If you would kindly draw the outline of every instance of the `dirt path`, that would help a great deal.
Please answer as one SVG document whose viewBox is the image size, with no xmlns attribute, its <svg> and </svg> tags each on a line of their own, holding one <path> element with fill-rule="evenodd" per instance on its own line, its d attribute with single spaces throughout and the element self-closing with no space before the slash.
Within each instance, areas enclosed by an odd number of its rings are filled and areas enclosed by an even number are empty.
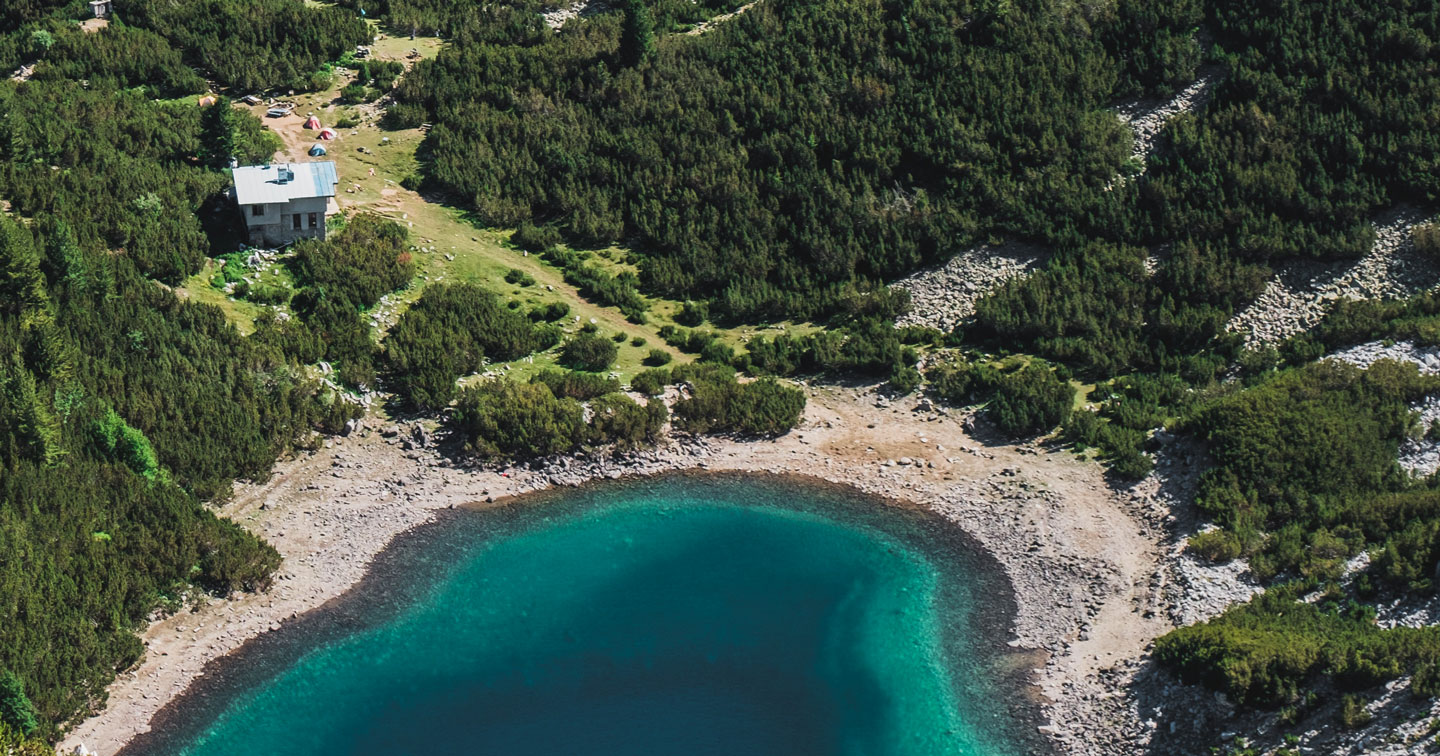
<svg viewBox="0 0 1440 756">
<path fill-rule="evenodd" d="M 272 542 L 285 558 L 274 586 L 265 593 L 209 603 L 153 624 L 143 635 L 148 655 L 111 687 L 109 707 L 71 732 L 61 744 L 67 752 L 81 743 L 108 756 L 148 727 L 152 715 L 203 673 L 206 665 L 253 637 L 338 596 L 362 577 L 369 562 L 394 536 L 429 519 L 435 509 L 600 478 L 688 469 L 729 470 L 807 475 L 930 506 L 972 533 L 1001 563 L 1016 589 L 1018 608 L 1012 644 L 1055 654 L 1037 677 L 1054 721 L 1090 723 L 1127 716 L 1123 708 L 1098 715 L 1086 708 L 1114 697 L 1098 683 L 1089 698 L 1073 695 L 1067 682 L 1093 677 L 1100 666 L 1137 656 L 1150 638 L 1168 628 L 1162 618 L 1138 622 L 1140 607 L 1155 601 L 1144 578 L 1158 569 L 1160 532 L 1135 515 L 1130 495 L 1107 487 L 1099 467 L 1062 452 L 1047 453 L 1029 446 L 987 445 L 967 433 L 958 415 L 936 412 L 911 398 L 894 404 L 867 388 L 813 388 L 802 426 L 780 439 L 759 442 L 679 441 L 619 464 L 567 458 L 541 470 L 479 470 L 455 468 L 432 448 L 403 450 L 400 437 L 384 438 L 374 426 L 328 443 L 321 451 L 279 464 L 270 482 L 242 487 L 221 512 Z M 1076 740 L 1074 753 L 1124 753 L 1090 746 L 1093 740 Z"/>
<path fill-rule="evenodd" d="M 650 324 L 631 324 L 617 309 L 590 301 L 564 279 L 564 273 L 533 255 L 505 247 L 508 233 L 479 228 L 463 212 L 410 189 L 401 183 L 420 169 L 414 153 L 426 135 L 421 129 L 383 130 L 377 124 L 379 108 L 340 105 L 337 94 L 350 80 L 350 72 L 337 68 L 335 82 L 328 91 L 299 97 L 293 114 L 277 118 L 266 117 L 266 103 L 247 108 L 279 136 L 283 146 L 276 159 L 288 161 L 332 160 L 337 164 L 338 183 L 335 209 L 347 216 L 363 212 L 375 213 L 408 228 L 422 269 L 415 286 L 386 298 L 373 312 L 376 338 L 383 336 L 430 282 L 473 282 L 521 301 L 526 308 L 558 300 L 571 306 L 571 325 L 591 321 L 608 333 L 621 332 L 646 339 L 643 346 L 622 343 L 616 367 L 625 376 L 638 371 L 648 350 L 661 349 L 676 359 L 689 359 L 659 338 L 658 330 L 678 304 L 655 301 Z M 310 114 L 316 116 L 324 127 L 334 127 L 343 117 L 361 116 L 358 125 L 337 130 L 336 139 L 320 142 L 317 131 L 303 128 Z M 528 273 L 536 284 L 524 288 L 507 285 L 502 278 L 512 268 Z M 435 55 L 442 46 L 434 39 L 415 41 L 425 58 Z M 308 150 L 319 142 L 329 151 L 325 157 L 310 158 Z M 397 47 L 410 42 L 394 37 L 374 46 L 378 52 L 386 41 Z M 386 59 L 386 55 L 376 52 L 373 59 Z M 398 47 L 388 57 L 398 60 Z"/>
</svg>

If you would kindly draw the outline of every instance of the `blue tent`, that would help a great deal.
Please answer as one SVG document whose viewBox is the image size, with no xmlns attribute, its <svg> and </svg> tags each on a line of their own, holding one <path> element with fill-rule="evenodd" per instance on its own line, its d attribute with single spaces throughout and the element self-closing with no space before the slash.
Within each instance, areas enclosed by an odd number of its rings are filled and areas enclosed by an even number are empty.
<svg viewBox="0 0 1440 756">
<path fill-rule="evenodd" d="M 309 153 L 310 156 L 323 156 L 327 154 L 327 150 L 323 145 L 315 144 L 310 148 Z"/>
</svg>

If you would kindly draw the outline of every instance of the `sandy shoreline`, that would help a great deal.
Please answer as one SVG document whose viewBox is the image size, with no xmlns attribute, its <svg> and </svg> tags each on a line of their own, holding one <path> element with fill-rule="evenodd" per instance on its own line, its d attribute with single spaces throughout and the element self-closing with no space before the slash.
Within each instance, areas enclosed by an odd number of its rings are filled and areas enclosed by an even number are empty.
<svg viewBox="0 0 1440 756">
<path fill-rule="evenodd" d="M 1044 651 L 1050 659 L 1034 676 L 1051 723 L 1041 728 L 1065 753 L 1132 754 L 1147 734 L 1132 703 L 1118 693 L 1151 639 L 1171 628 L 1176 609 L 1167 599 L 1175 561 L 1165 525 L 1172 500 L 1183 497 L 1152 478 L 1127 491 L 1111 488 L 1098 464 L 1025 445 L 986 445 L 966 432 L 960 413 L 939 411 L 912 397 L 891 403 L 870 389 L 812 388 L 806 416 L 796 431 L 774 441 L 678 440 L 623 461 L 564 458 L 540 470 L 478 470 L 455 468 L 432 448 L 402 449 L 401 438 L 382 438 L 377 422 L 316 452 L 278 464 L 269 482 L 241 487 L 221 512 L 268 539 L 286 558 L 270 591 L 215 601 L 154 623 L 142 635 L 148 651 L 141 664 L 112 683 L 106 709 L 76 726 L 60 744 L 64 754 L 80 745 L 109 756 L 149 727 L 153 715 L 199 677 L 207 663 L 238 648 L 246 641 L 341 595 L 363 578 L 371 562 L 398 534 L 430 520 L 438 509 L 604 478 L 695 469 L 805 475 L 932 508 L 960 526 L 1000 563 L 1014 587 L 1017 610 L 1010 645 Z M 1167 479 L 1186 478 L 1183 468 Z"/>
</svg>

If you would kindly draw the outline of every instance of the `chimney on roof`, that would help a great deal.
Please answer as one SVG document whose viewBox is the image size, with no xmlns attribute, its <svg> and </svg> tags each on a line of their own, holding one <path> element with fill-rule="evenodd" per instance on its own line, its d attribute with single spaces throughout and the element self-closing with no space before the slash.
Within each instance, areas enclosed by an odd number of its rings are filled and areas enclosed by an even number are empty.
<svg viewBox="0 0 1440 756">
<path fill-rule="evenodd" d="M 292 169 L 287 166 L 279 168 L 278 173 L 278 183 L 284 184 L 294 179 L 294 173 Z"/>
</svg>

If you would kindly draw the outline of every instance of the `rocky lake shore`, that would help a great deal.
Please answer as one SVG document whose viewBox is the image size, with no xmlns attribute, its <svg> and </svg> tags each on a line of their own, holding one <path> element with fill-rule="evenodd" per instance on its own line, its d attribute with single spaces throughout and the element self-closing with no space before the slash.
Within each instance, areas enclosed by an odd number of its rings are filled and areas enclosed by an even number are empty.
<svg viewBox="0 0 1440 756">
<path fill-rule="evenodd" d="M 269 481 L 242 486 L 220 511 L 269 540 L 286 557 L 271 589 L 260 593 L 208 600 L 153 623 L 143 634 L 146 657 L 112 684 L 106 709 L 72 729 L 61 744 L 66 753 L 80 745 L 109 756 L 149 726 L 152 716 L 222 657 L 247 641 L 343 594 L 363 577 L 371 560 L 397 535 L 428 520 L 440 509 L 597 480 L 684 470 L 705 470 L 804 475 L 932 508 L 963 528 L 1000 562 L 1015 590 L 1017 605 L 1010 646 L 1037 651 L 1033 676 L 1048 722 L 1041 727 L 1063 754 L 1130 754 L 1144 748 L 1151 734 L 1127 690 L 1151 640 L 1181 622 L 1213 614 L 1251 589 L 1233 572 L 1195 562 L 1182 554 L 1178 534 L 1193 526 L 1186 496 L 1202 455 L 1181 447 L 1162 453 L 1162 473 L 1129 488 L 1110 485 L 1100 466 L 1067 452 L 1030 444 L 996 444 L 962 411 L 948 410 L 914 397 L 895 399 L 868 387 L 812 387 L 806 415 L 798 429 L 773 441 L 671 437 L 660 448 L 624 455 L 575 455 L 509 468 L 470 466 L 435 431 L 432 421 L 397 423 L 372 419 L 320 449 L 280 463 Z"/>
</svg>

